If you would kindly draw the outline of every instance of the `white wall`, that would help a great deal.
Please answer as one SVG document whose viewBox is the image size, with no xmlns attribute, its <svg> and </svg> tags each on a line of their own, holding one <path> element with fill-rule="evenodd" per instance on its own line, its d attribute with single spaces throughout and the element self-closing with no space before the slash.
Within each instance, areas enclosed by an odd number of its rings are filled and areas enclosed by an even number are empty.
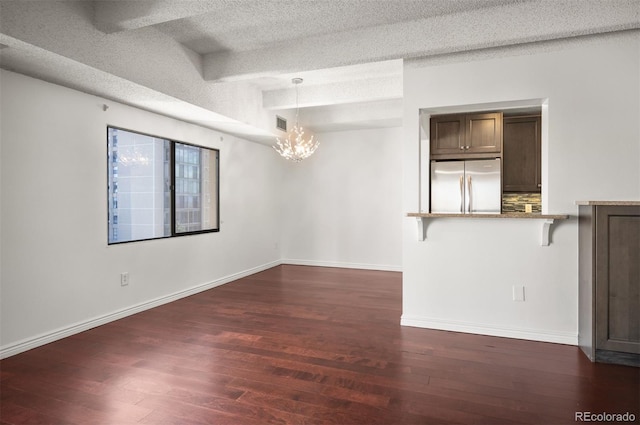
<svg viewBox="0 0 640 425">
<path fill-rule="evenodd" d="M 640 199 L 640 133 L 638 123 L 640 115 L 640 38 L 637 33 L 603 37 L 515 56 L 432 65 L 425 63 L 410 64 L 405 68 L 404 157 L 404 212 L 418 211 L 418 109 L 517 101 L 524 99 L 548 99 L 548 140 L 543 145 L 543 198 L 548 212 L 572 214 L 572 219 L 553 226 L 551 246 L 540 247 L 540 224 L 534 221 L 453 219 L 434 220 L 427 226 L 427 240 L 418 243 L 415 220 L 405 218 L 403 241 L 403 324 L 417 326 L 577 344 L 577 213 L 576 200 L 597 199 Z M 525 302 L 512 302 L 512 285 L 525 285 Z"/>
<path fill-rule="evenodd" d="M 6 356 L 69 334 L 209 286 L 213 286 L 278 263 L 280 254 L 274 247 L 280 239 L 280 185 L 284 168 L 272 149 L 197 126 L 164 117 L 3 70 L 1 75 L 1 246 L 1 311 L 0 354 Z M 221 157 L 220 197 L 221 201 L 221 231 L 216 233 L 107 246 L 106 128 L 107 124 L 219 149 Z M 119 275 L 126 270 L 130 275 L 130 286 L 121 288 Z M 106 112 L 102 109 L 104 102 L 110 106 Z"/>
<path fill-rule="evenodd" d="M 283 261 L 287 263 L 363 268 L 386 270 L 400 270 L 401 260 L 402 230 L 402 127 L 380 129 L 328 132 L 316 134 L 321 144 L 313 156 L 301 163 L 287 165 L 283 214 L 284 221 L 282 243 Z"/>
</svg>

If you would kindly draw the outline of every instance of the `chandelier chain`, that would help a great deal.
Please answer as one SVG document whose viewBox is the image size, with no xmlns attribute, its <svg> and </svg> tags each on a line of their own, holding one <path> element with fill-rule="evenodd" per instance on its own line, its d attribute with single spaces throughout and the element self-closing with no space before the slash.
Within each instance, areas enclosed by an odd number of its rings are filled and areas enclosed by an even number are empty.
<svg viewBox="0 0 640 425">
<path fill-rule="evenodd" d="M 296 93 L 296 109 L 295 122 L 295 126 L 298 126 L 299 106 L 299 93 L 298 86 L 299 88 L 299 83 L 295 83 Z"/>
</svg>

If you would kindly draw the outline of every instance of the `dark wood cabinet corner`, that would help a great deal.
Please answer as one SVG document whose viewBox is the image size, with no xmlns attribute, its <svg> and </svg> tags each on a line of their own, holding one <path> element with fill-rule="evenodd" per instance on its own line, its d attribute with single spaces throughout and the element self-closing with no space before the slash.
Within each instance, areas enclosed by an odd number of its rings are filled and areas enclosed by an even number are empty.
<svg viewBox="0 0 640 425">
<path fill-rule="evenodd" d="M 579 206 L 579 345 L 588 357 L 593 361 L 640 366 L 640 206 L 583 205 Z"/>
</svg>

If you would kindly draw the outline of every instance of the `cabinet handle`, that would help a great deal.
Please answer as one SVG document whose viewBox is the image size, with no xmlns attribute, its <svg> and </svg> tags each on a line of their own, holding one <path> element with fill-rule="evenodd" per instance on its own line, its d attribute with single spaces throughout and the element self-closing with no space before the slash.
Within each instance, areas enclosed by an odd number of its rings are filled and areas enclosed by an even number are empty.
<svg viewBox="0 0 640 425">
<path fill-rule="evenodd" d="M 464 150 L 466 148 L 464 146 L 460 146 L 460 150 Z"/>
<path fill-rule="evenodd" d="M 467 151 L 470 147 L 471 146 L 465 146 L 465 148 Z"/>
<path fill-rule="evenodd" d="M 461 174 L 459 178 L 460 192 L 460 212 L 463 213 L 464 213 L 464 178 Z"/>
<path fill-rule="evenodd" d="M 472 177 L 470 176 L 468 176 L 468 190 L 467 197 L 468 207 L 467 211 L 468 213 L 472 213 Z"/>
<path fill-rule="evenodd" d="M 538 186 L 540 189 L 541 185 L 542 184 L 537 184 L 537 188 Z"/>
</svg>

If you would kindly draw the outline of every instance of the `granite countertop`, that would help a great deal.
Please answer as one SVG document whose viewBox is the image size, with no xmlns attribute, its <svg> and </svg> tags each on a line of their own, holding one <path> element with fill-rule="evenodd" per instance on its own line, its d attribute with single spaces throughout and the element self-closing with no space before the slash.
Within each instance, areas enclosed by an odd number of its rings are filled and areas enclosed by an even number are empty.
<svg viewBox="0 0 640 425">
<path fill-rule="evenodd" d="M 490 214 L 476 213 L 467 214 L 455 213 L 407 213 L 407 217 L 437 218 L 501 218 L 508 219 L 506 218 L 529 219 L 566 219 L 570 216 L 562 214 L 551 214 L 529 213 L 494 213 Z"/>
<path fill-rule="evenodd" d="M 583 206 L 596 206 L 600 205 L 605 206 L 640 206 L 640 201 L 576 201 L 576 205 Z"/>
</svg>

